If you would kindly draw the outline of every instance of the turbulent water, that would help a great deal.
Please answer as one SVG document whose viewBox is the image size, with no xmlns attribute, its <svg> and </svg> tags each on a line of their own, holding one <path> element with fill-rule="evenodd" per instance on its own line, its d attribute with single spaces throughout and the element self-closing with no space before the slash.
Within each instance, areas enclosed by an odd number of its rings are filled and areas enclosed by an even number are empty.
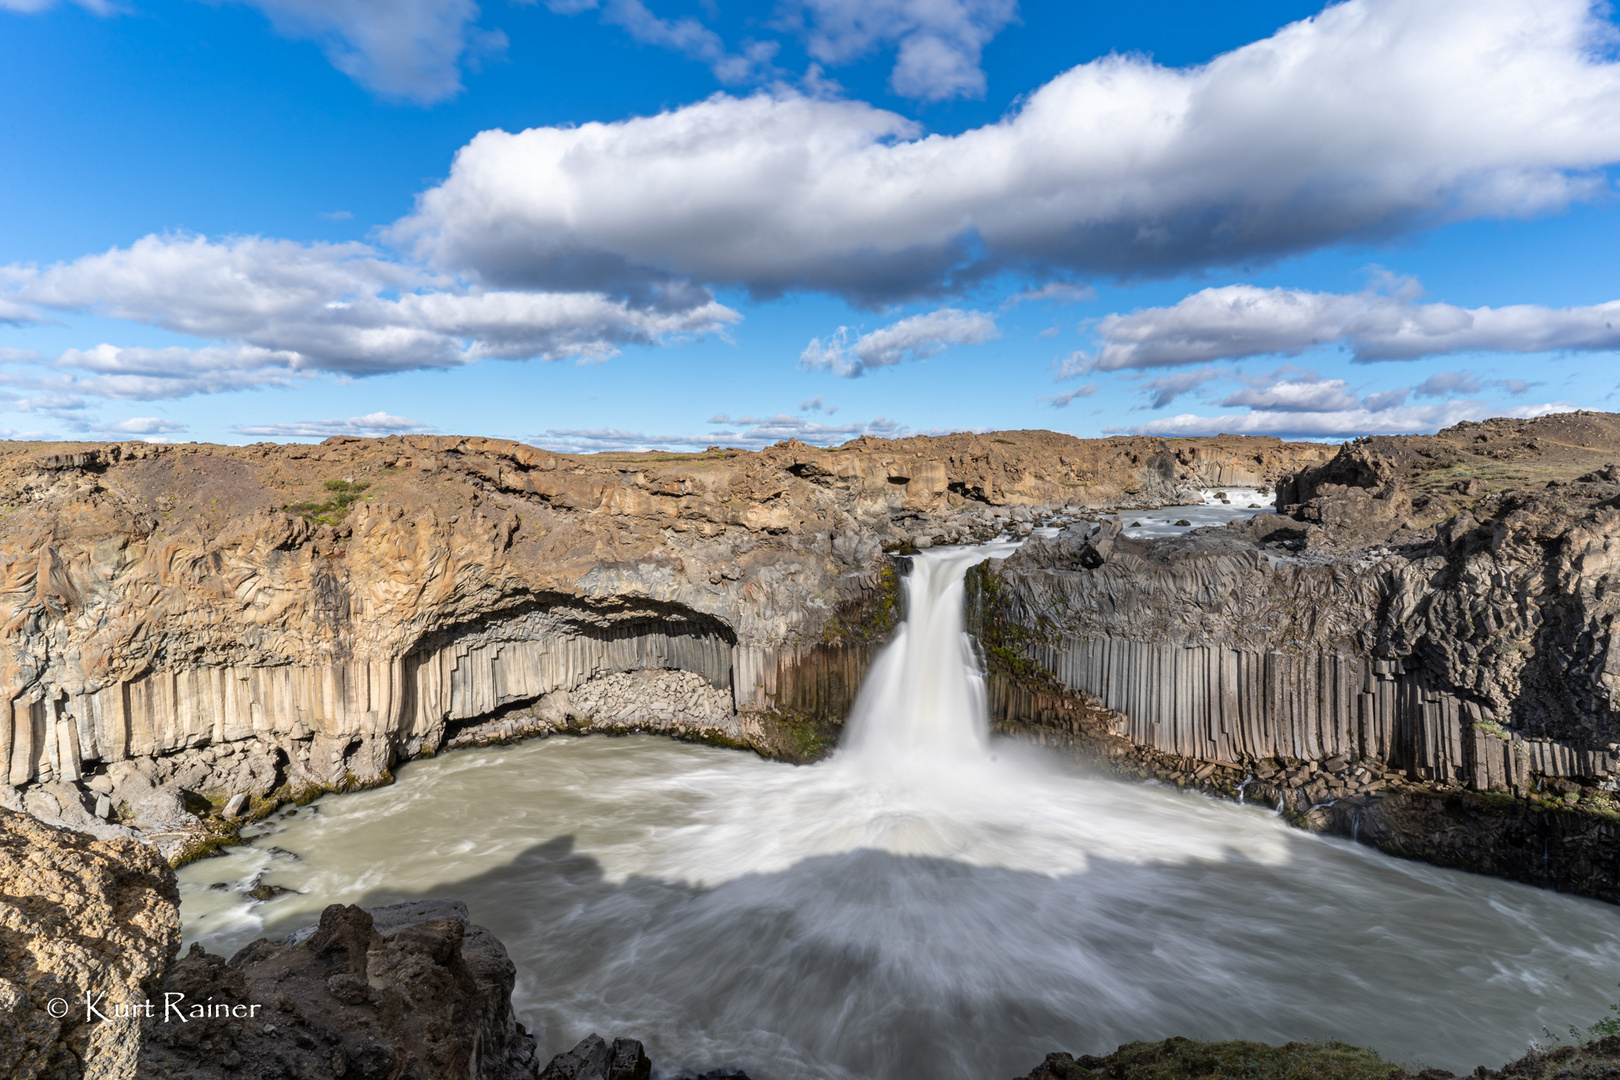
<svg viewBox="0 0 1620 1080">
<path fill-rule="evenodd" d="M 1614 907 L 1412 863 L 1289 829 L 1267 810 L 1082 775 L 1031 748 L 986 737 L 979 677 L 961 622 L 962 574 L 969 564 L 1005 548 L 927 552 L 908 578 L 908 620 L 869 676 L 836 757 L 806 769 L 651 737 L 554 739 L 406 764 L 393 787 L 329 800 L 268 823 L 251 846 L 181 871 L 186 934 L 220 951 L 312 920 L 326 902 L 385 903 L 419 896 L 456 896 L 505 942 L 519 968 L 516 1009 L 551 1054 L 591 1032 L 641 1037 L 662 1069 L 740 1065 L 758 1080 L 844 1078 L 1001 1080 L 1027 1071 L 1052 1049 L 1099 1053 L 1124 1041 L 1167 1037 L 1340 1038 L 1377 1048 L 1393 1059 L 1465 1069 L 1514 1057 L 1544 1029 L 1594 1021 L 1614 997 L 1620 966 Z M 259 876 L 303 892 L 254 905 L 239 891 Z"/>
</svg>

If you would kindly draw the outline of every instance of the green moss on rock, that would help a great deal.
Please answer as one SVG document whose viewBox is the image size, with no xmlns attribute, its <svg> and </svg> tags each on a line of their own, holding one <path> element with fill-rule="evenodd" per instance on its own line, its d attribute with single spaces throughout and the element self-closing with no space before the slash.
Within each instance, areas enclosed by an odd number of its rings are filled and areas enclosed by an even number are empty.
<svg viewBox="0 0 1620 1080">
<path fill-rule="evenodd" d="M 1248 1041 L 1202 1042 L 1177 1037 L 1158 1042 L 1132 1042 L 1105 1056 L 1052 1054 L 1024 1080 L 1076 1080 L 1106 1077 L 1110 1080 L 1395 1080 L 1413 1075 L 1381 1058 L 1374 1052 L 1337 1042 L 1317 1043 L 1295 1042 L 1280 1046 Z"/>
</svg>

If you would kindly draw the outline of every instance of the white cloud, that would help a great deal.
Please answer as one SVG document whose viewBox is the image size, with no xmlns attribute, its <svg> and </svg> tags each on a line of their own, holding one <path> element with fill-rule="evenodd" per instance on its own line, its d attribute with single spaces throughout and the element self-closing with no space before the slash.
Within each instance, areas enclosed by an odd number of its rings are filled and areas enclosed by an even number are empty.
<svg viewBox="0 0 1620 1080">
<path fill-rule="evenodd" d="M 887 438 L 896 438 L 910 433 L 909 429 L 882 417 L 863 423 L 829 425 L 785 414 L 763 417 L 743 416 L 734 418 L 720 412 L 706 422 L 716 429 L 707 433 L 682 435 L 652 434 L 613 428 L 575 429 L 551 429 L 532 440 L 536 445 L 559 452 L 578 453 L 663 450 L 694 452 L 716 445 L 748 449 L 759 449 L 787 439 L 794 439 L 818 445 L 835 445 L 866 434 Z"/>
<path fill-rule="evenodd" d="M 166 420 L 156 417 L 134 417 L 100 426 L 98 430 L 112 434 L 128 434 L 145 436 L 177 433 L 188 430 L 188 426 L 182 423 Z"/>
<path fill-rule="evenodd" d="M 706 64 L 723 83 L 734 84 L 778 73 L 771 62 L 779 47 L 775 42 L 746 42 L 740 52 L 730 52 L 719 35 L 694 18 L 666 19 L 658 16 L 640 0 L 544 0 L 554 14 L 571 15 L 593 10 L 599 11 L 604 22 L 621 27 L 639 42 L 675 51 Z"/>
<path fill-rule="evenodd" d="M 1091 286 L 1059 281 L 1049 283 L 1011 296 L 1003 304 L 1008 307 L 1025 302 L 1042 302 L 1054 305 L 1067 305 L 1087 301 L 1095 298 L 1096 292 Z"/>
<path fill-rule="evenodd" d="M 299 354 L 249 346 L 206 347 L 122 348 L 104 343 L 88 350 L 68 349 L 56 360 L 56 367 L 82 373 L 68 376 L 66 384 L 76 391 L 100 397 L 133 400 L 159 400 L 269 386 L 289 386 L 297 379 L 310 377 L 297 371 Z"/>
<path fill-rule="evenodd" d="M 1379 412 L 1398 407 L 1405 404 L 1411 392 L 1411 388 L 1398 388 L 1367 395 L 1362 401 L 1362 408 L 1374 412 Z"/>
<path fill-rule="evenodd" d="M 474 0 L 235 0 L 262 12 L 282 36 L 317 43 L 334 67 L 364 87 L 383 96 L 426 104 L 452 97 L 461 90 L 460 65 L 506 49 L 505 34 L 476 27 L 479 9 Z M 34 14 L 54 6 L 55 0 L 0 0 L 0 10 Z M 102 0 L 72 0 L 80 6 L 102 16 L 120 11 L 120 5 Z"/>
<path fill-rule="evenodd" d="M 952 345 L 979 344 L 999 336 L 994 319 L 980 312 L 943 308 L 936 311 L 907 318 L 861 336 L 850 344 L 848 327 L 841 327 L 826 340 L 812 339 L 801 354 L 801 366 L 807 369 L 825 369 L 843 377 L 858 377 L 868 369 L 893 365 L 909 359 L 919 359 L 939 354 Z"/>
<path fill-rule="evenodd" d="M 1099 388 L 1092 384 L 1084 384 L 1073 390 L 1040 399 L 1049 403 L 1051 407 L 1059 409 L 1065 408 L 1075 400 L 1081 398 L 1088 398 L 1094 395 Z"/>
<path fill-rule="evenodd" d="M 379 411 L 363 416 L 343 419 L 237 426 L 232 429 L 239 434 L 277 438 L 323 438 L 335 435 L 348 435 L 366 437 L 385 436 L 391 434 L 425 431 L 426 427 L 408 419 Z"/>
<path fill-rule="evenodd" d="M 838 405 L 827 405 L 820 394 L 801 402 L 798 409 L 802 412 L 818 412 L 827 415 L 834 415 L 838 410 Z"/>
<path fill-rule="evenodd" d="M 83 310 L 228 343 L 200 348 L 68 350 L 61 365 L 100 374 L 105 387 L 127 386 L 118 396 L 165 397 L 154 378 L 198 392 L 283 381 L 298 372 L 324 371 L 359 376 L 422 368 L 442 368 L 487 359 L 602 359 L 626 344 L 652 344 L 717 331 L 740 318 L 702 290 L 690 290 L 670 301 L 638 305 L 599 293 L 469 289 L 451 279 L 388 260 L 364 244 L 308 244 L 251 237 L 214 241 L 202 236 L 148 236 L 128 247 L 37 270 L 12 265 L 0 279 L 0 302 L 61 310 Z"/>
<path fill-rule="evenodd" d="M 1464 420 L 1479 420 L 1497 416 L 1532 417 L 1577 410 L 1579 406 L 1564 401 L 1504 410 L 1476 400 L 1457 400 L 1435 405 L 1391 408 L 1376 411 L 1360 407 L 1331 411 L 1299 411 L 1258 409 L 1247 413 L 1209 417 L 1187 414 L 1156 420 L 1131 428 L 1131 433 L 1173 436 L 1203 436 L 1221 434 L 1259 434 L 1303 438 L 1347 438 L 1365 435 L 1431 432 Z"/>
<path fill-rule="evenodd" d="M 1318 346 L 1344 344 L 1358 361 L 1405 360 L 1464 352 L 1530 353 L 1563 350 L 1620 350 L 1620 302 L 1559 309 L 1527 305 L 1467 309 L 1445 303 L 1417 303 L 1415 283 L 1405 279 L 1393 292 L 1366 291 L 1354 294 L 1313 293 L 1300 290 L 1237 285 L 1201 290 L 1171 306 L 1105 316 L 1093 327 L 1102 344 L 1094 353 L 1075 353 L 1064 365 L 1064 374 L 1163 367 L 1272 354 L 1295 355 Z"/>
<path fill-rule="evenodd" d="M 1139 56 L 1108 56 L 1055 77 L 997 123 L 953 135 L 923 136 L 911 120 L 864 104 L 787 95 L 723 96 L 642 119 L 480 134 L 459 151 L 450 175 L 391 234 L 430 258 L 501 284 L 683 279 L 745 287 L 760 295 L 801 288 L 834 291 L 870 304 L 938 292 L 1000 270 L 1136 274 L 1235 263 L 1356 239 L 1377 239 L 1452 219 L 1545 213 L 1608 190 L 1601 169 L 1620 158 L 1620 67 L 1606 59 L 1614 29 L 1586 0 L 1347 0 L 1205 65 L 1169 70 Z"/>
<path fill-rule="evenodd" d="M 591 453 L 611 451 L 632 451 L 667 450 L 687 452 L 705 448 L 713 440 L 701 435 L 671 435 L 649 434 L 614 428 L 596 428 L 592 429 L 551 429 L 531 440 L 538 446 L 561 453 Z"/>
<path fill-rule="evenodd" d="M 894 438 L 910 432 L 908 428 L 882 417 L 864 423 L 858 422 L 841 425 L 829 425 L 783 414 L 767 417 L 713 418 L 710 423 L 723 423 L 742 429 L 715 433 L 711 441 L 718 441 L 723 434 L 728 445 L 758 449 L 790 438 L 818 445 L 834 445 L 864 435 Z"/>
<path fill-rule="evenodd" d="M 44 11 L 54 6 L 57 0 L 0 0 L 0 9 L 23 14 L 32 14 Z M 117 10 L 115 6 L 102 0 L 72 0 L 79 6 L 98 15 L 108 15 Z"/>
<path fill-rule="evenodd" d="M 1454 394 L 1476 394 L 1481 388 L 1481 383 L 1472 372 L 1463 371 L 1437 373 L 1422 381 L 1413 388 L 1413 393 L 1420 397 L 1444 397 Z"/>
<path fill-rule="evenodd" d="M 1138 386 L 1147 396 L 1148 402 L 1144 407 L 1150 409 L 1165 408 L 1180 397 L 1212 381 L 1226 377 L 1231 373 L 1219 369 L 1207 368 L 1201 370 L 1179 373 L 1168 376 L 1145 380 Z"/>
<path fill-rule="evenodd" d="M 478 5 L 472 0 L 238 0 L 264 13 L 278 32 L 288 37 L 316 42 L 334 66 L 366 88 L 381 95 L 426 104 L 452 97 L 461 90 L 460 66 L 464 60 L 504 50 L 507 41 L 502 33 L 477 29 Z"/>
<path fill-rule="evenodd" d="M 1359 409 L 1360 403 L 1356 396 L 1348 391 L 1346 382 L 1341 379 L 1321 380 L 1295 379 L 1278 381 L 1263 387 L 1249 387 L 1225 397 L 1219 404 L 1226 407 L 1245 406 L 1258 410 L 1271 411 L 1325 413 Z"/>
<path fill-rule="evenodd" d="M 983 47 L 1017 16 L 1017 0 L 798 0 L 785 6 L 785 21 L 805 34 L 807 51 L 817 60 L 832 65 L 844 64 L 882 48 L 897 46 L 898 52 L 889 84 L 901 96 L 929 100 L 984 96 L 986 83 L 979 63 Z"/>
<path fill-rule="evenodd" d="M 88 403 L 76 395 L 64 393 L 45 393 L 37 395 L 9 397 L 5 405 L 10 411 L 28 413 L 36 412 L 56 415 L 59 419 L 65 414 L 80 414 L 87 408 Z"/>
<path fill-rule="evenodd" d="M 38 313 L 22 304 L 0 298 L 0 324 L 19 325 L 40 321 Z"/>
</svg>

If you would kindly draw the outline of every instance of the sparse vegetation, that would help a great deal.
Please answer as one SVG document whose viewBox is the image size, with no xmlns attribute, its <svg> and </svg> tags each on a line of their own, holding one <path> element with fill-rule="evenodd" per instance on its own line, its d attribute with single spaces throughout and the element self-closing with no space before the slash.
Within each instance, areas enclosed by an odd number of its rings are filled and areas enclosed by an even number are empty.
<svg viewBox="0 0 1620 1080">
<path fill-rule="evenodd" d="M 344 480 L 327 480 L 324 485 L 325 490 L 331 494 L 325 502 L 317 503 L 309 501 L 287 505 L 283 509 L 287 512 L 296 514 L 315 524 L 335 526 L 339 525 L 362 495 L 371 485 L 367 483 Z"/>
<path fill-rule="evenodd" d="M 1115 1080 L 1388 1080 L 1412 1075 L 1370 1051 L 1338 1042 L 1314 1043 L 1295 1042 L 1280 1046 L 1248 1041 L 1201 1042 L 1179 1037 L 1156 1042 L 1139 1042 L 1125 1045 L 1105 1057 L 1084 1056 L 1075 1060 L 1070 1072 L 1061 1071 L 1068 1062 L 1052 1062 L 1030 1075 L 1055 1080 L 1069 1076 L 1100 1075 Z"/>
</svg>

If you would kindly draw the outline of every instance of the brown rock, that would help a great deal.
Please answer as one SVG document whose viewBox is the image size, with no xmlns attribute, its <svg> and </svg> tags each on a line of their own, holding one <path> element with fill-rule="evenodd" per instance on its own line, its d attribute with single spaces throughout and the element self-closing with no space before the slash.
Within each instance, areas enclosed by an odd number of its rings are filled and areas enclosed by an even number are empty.
<svg viewBox="0 0 1620 1080">
<path fill-rule="evenodd" d="M 141 1041 L 139 1023 L 129 1018 L 128 1007 L 154 997 L 163 971 L 180 945 L 178 893 L 173 872 L 152 848 L 130 839 L 98 840 L 77 832 L 49 827 L 21 814 L 0 809 L 0 1011 L 0 1059 L 12 1080 L 126 1080 L 134 1076 Z"/>
</svg>

